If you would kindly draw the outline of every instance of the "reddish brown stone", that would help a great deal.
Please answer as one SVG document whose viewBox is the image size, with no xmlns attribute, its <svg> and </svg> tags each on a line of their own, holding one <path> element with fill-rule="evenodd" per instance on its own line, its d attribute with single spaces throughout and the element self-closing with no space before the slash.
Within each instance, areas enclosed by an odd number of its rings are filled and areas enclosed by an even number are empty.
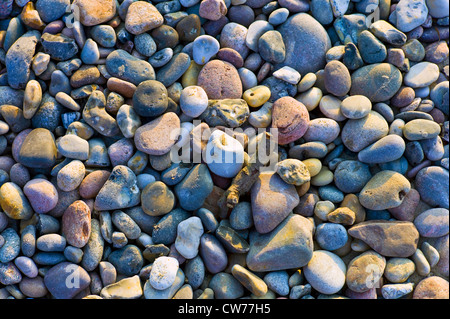
<svg viewBox="0 0 450 319">
<path fill-rule="evenodd" d="M 309 120 L 310 122 L 309 114 L 305 106 L 300 102 L 291 97 L 282 97 L 273 103 L 272 124 L 272 128 L 278 129 L 278 143 L 281 145 L 285 145 L 295 141 L 302 137 L 306 132 L 309 126 Z"/>
<path fill-rule="evenodd" d="M 104 170 L 96 170 L 85 177 L 80 185 L 79 190 L 80 196 L 85 199 L 90 199 L 94 198 L 98 193 L 104 184 L 107 180 L 111 172 Z"/>
<path fill-rule="evenodd" d="M 203 0 L 200 4 L 199 11 L 199 15 L 203 18 L 210 20 L 216 21 L 220 19 L 221 17 L 225 16 L 227 12 L 227 8 L 225 2 L 222 0 Z"/>
<path fill-rule="evenodd" d="M 62 230 L 65 237 L 69 245 L 80 248 L 84 247 L 87 243 L 89 239 L 91 231 L 91 212 L 88 205 L 84 201 L 78 200 L 74 202 L 67 208 L 62 217 Z"/>
<path fill-rule="evenodd" d="M 123 96 L 128 98 L 132 98 L 135 91 L 136 91 L 136 87 L 133 83 L 122 80 L 117 78 L 111 77 L 107 82 L 107 86 L 109 90 L 117 93 Z"/>
<path fill-rule="evenodd" d="M 214 60 L 207 63 L 200 72 L 198 78 L 198 86 L 201 86 L 207 94 L 209 99 L 240 99 L 242 95 L 242 84 L 238 73 L 236 69 L 232 64 L 218 60 Z"/>
<path fill-rule="evenodd" d="M 413 299 L 449 299 L 449 282 L 441 277 L 435 276 L 431 276 L 420 281 L 416 287 L 413 295 Z"/>
<path fill-rule="evenodd" d="M 220 60 L 231 63 L 231 64 L 237 68 L 239 68 L 243 67 L 244 63 L 244 61 L 240 54 L 235 50 L 231 48 L 223 48 L 218 51 L 217 56 Z"/>
</svg>

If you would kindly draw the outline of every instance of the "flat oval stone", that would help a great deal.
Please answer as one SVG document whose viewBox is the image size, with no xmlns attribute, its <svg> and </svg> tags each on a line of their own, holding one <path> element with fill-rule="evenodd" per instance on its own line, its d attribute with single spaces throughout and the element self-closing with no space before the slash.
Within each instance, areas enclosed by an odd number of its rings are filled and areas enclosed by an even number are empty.
<svg viewBox="0 0 450 319">
<path fill-rule="evenodd" d="M 185 53 L 179 53 L 174 55 L 170 61 L 165 65 L 158 70 L 156 78 L 167 87 L 171 85 L 181 78 L 183 74 L 187 71 L 191 63 L 191 59 L 189 55 Z"/>
<path fill-rule="evenodd" d="M 350 92 L 351 95 L 363 95 L 369 98 L 373 102 L 382 102 L 388 100 L 394 96 L 400 88 L 402 83 L 402 74 L 396 67 L 388 63 L 379 63 L 365 66 L 357 70 L 352 74 L 351 79 L 352 86 Z"/>
<path fill-rule="evenodd" d="M 263 271 L 273 271 L 303 267 L 310 261 L 313 251 L 313 243 L 312 232 L 313 226 L 309 220 L 299 215 L 290 215 L 271 232 L 264 234 L 254 233 L 250 238 L 250 248 L 246 260 L 249 269 L 256 272 Z"/>
<path fill-rule="evenodd" d="M 129 277 L 133 276 L 139 273 L 143 265 L 144 261 L 141 251 L 137 246 L 131 245 L 127 245 L 114 251 L 109 255 L 108 260 L 116 268 L 118 273 L 123 275 Z"/>
<path fill-rule="evenodd" d="M 119 281 L 106 286 L 101 290 L 100 295 L 103 299 L 139 299 L 143 295 L 143 291 L 141 286 L 141 282 L 140 277 L 136 275 L 129 278 L 125 278 Z"/>
<path fill-rule="evenodd" d="M 386 262 L 386 267 L 384 273 L 385 277 L 392 283 L 402 283 L 406 281 L 414 272 L 416 268 L 414 262 L 408 258 L 391 258 Z"/>
<path fill-rule="evenodd" d="M 327 33 L 321 24 L 307 13 L 298 13 L 288 18 L 278 29 L 286 46 L 286 59 L 280 64 L 276 65 L 276 69 L 287 65 L 297 70 L 300 74 L 304 75 L 310 72 L 315 72 L 321 69 L 325 66 L 325 54 L 331 47 L 331 41 Z M 298 56 L 302 56 L 302 59 L 298 59 Z"/>
<path fill-rule="evenodd" d="M 405 138 L 412 141 L 419 140 L 430 139 L 435 137 L 439 135 L 441 128 L 436 122 L 430 120 L 422 119 L 416 119 L 406 123 L 403 129 L 403 134 Z"/>
<path fill-rule="evenodd" d="M 397 160 L 403 155 L 405 151 L 406 145 L 402 137 L 392 134 L 393 135 L 388 135 L 382 138 L 373 144 L 362 150 L 358 154 L 358 159 L 362 162 L 371 164 L 380 163 L 385 163 Z"/>
<path fill-rule="evenodd" d="M 324 82 L 326 90 L 330 93 L 336 96 L 345 96 L 349 92 L 352 85 L 351 80 L 350 74 L 346 66 L 342 62 L 334 60 L 327 63 L 324 70 Z"/>
<path fill-rule="evenodd" d="M 57 145 L 59 153 L 67 158 L 82 160 L 87 160 L 89 157 L 89 145 L 87 141 L 78 136 L 73 134 L 69 134 L 64 136 L 59 139 Z"/>
<path fill-rule="evenodd" d="M 339 256 L 333 253 L 322 250 L 316 250 L 308 264 L 303 268 L 305 277 L 314 289 L 325 294 L 334 294 L 341 290 L 345 283 L 346 266 Z"/>
<path fill-rule="evenodd" d="M 80 185 L 79 190 L 80 196 L 83 198 L 90 199 L 95 198 L 100 190 L 103 186 L 107 180 L 111 172 L 104 170 L 97 170 L 91 173 L 90 173 L 85 177 Z"/>
<path fill-rule="evenodd" d="M 362 222 L 349 229 L 348 232 L 352 237 L 362 240 L 373 249 L 380 254 L 387 257 L 409 257 L 416 251 L 419 238 L 419 234 L 413 223 L 404 221 L 387 221 L 375 220 Z"/>
<path fill-rule="evenodd" d="M 91 212 L 89 207 L 84 201 L 78 200 L 70 205 L 65 211 L 62 217 L 62 231 L 69 245 L 80 248 L 84 247 L 87 243 L 89 239 L 91 231 Z"/>
<path fill-rule="evenodd" d="M 439 70 L 438 66 L 434 63 L 428 62 L 422 62 L 416 64 L 410 68 L 409 72 L 405 74 L 404 81 L 405 85 L 415 88 L 426 87 L 433 83 L 438 79 L 439 75 Z"/>
<path fill-rule="evenodd" d="M 163 155 L 168 153 L 177 140 L 180 127 L 180 121 L 177 115 L 172 112 L 168 112 L 154 120 L 138 128 L 135 133 L 134 140 L 137 149 L 149 155 Z"/>
<path fill-rule="evenodd" d="M 8 76 L 8 82 L 12 89 L 24 89 L 29 79 L 31 62 L 35 51 L 35 48 L 40 38 L 40 34 L 35 30 L 26 33 L 17 40 L 8 50 L 5 59 L 6 68 L 12 76 Z"/>
<path fill-rule="evenodd" d="M 7 263 L 14 260 L 18 256 L 20 252 L 20 240 L 21 240 L 19 236 L 15 230 L 11 228 L 6 228 L 1 234 L 4 240 L 4 243 L 0 249 L 0 263 Z"/>
<path fill-rule="evenodd" d="M 441 237 L 446 235 L 449 231 L 449 213 L 448 209 L 440 208 L 433 208 L 435 209 L 430 209 L 423 212 L 415 218 L 414 223 L 419 232 L 422 237 Z"/>
<path fill-rule="evenodd" d="M 221 299 L 238 299 L 244 295 L 244 290 L 242 286 L 239 281 L 230 274 L 223 272 L 221 272 L 214 275 L 211 279 L 209 286 L 214 292 L 214 298 Z"/>
<path fill-rule="evenodd" d="M 396 172 L 385 170 L 387 171 L 382 171 L 373 176 L 360 192 L 359 197 L 360 203 L 366 208 L 374 210 L 382 210 L 399 206 L 402 202 L 406 194 L 410 191 L 411 187 L 410 182 L 402 175 Z"/>
<path fill-rule="evenodd" d="M 235 264 L 232 268 L 232 274 L 243 286 L 249 290 L 252 294 L 260 297 L 265 295 L 268 291 L 268 287 L 264 281 L 254 274 L 238 264 Z"/>
<path fill-rule="evenodd" d="M 328 144 L 332 142 L 339 136 L 340 130 L 339 124 L 335 120 L 326 118 L 317 118 L 309 121 L 309 127 L 305 134 L 302 138 L 307 142 L 318 141 L 323 143 Z"/>
</svg>

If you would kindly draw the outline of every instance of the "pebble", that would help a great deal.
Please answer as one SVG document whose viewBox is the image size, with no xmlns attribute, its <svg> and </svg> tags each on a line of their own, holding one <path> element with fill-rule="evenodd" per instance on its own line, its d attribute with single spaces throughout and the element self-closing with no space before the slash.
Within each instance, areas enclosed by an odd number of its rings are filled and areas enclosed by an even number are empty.
<svg viewBox="0 0 450 319">
<path fill-rule="evenodd" d="M 214 297 L 217 299 L 238 299 L 244 295 L 244 291 L 243 287 L 237 279 L 236 279 L 230 274 L 223 272 L 221 272 L 214 275 L 209 283 L 209 287 L 214 291 Z"/>
<path fill-rule="evenodd" d="M 367 251 L 352 259 L 348 264 L 346 282 L 349 289 L 355 292 L 362 293 L 374 288 L 376 288 L 384 273 L 386 265 L 386 259 L 379 254 L 373 251 Z"/>
<path fill-rule="evenodd" d="M 86 288 L 88 287 L 91 281 L 89 274 L 81 266 L 67 262 L 62 262 L 49 269 L 44 278 L 45 286 L 55 299 L 71 299 Z M 74 275 L 77 275 L 76 284 Z M 72 283 L 69 285 L 66 283 Z"/>
<path fill-rule="evenodd" d="M 416 64 L 410 68 L 409 72 L 405 74 L 404 81 L 405 84 L 413 88 L 418 88 L 428 86 L 437 80 L 439 73 L 439 69 L 437 65 L 433 63 L 429 62 L 422 62 Z"/>
<path fill-rule="evenodd" d="M 105 285 L 100 292 L 100 296 L 104 299 L 139 299 L 143 294 L 141 283 L 139 276 L 136 275 L 131 277 L 123 279 L 115 283 L 111 283 L 110 285 Z"/>
<path fill-rule="evenodd" d="M 377 252 L 387 257 L 410 257 L 416 250 L 419 237 L 419 234 L 417 230 L 411 222 L 401 221 L 381 221 L 375 220 L 360 223 L 349 229 L 348 233 L 353 237 L 363 241 Z M 379 234 L 383 234 L 382 238 Z"/>
<path fill-rule="evenodd" d="M 409 294 L 413 291 L 413 283 L 407 283 L 403 284 L 394 284 L 384 285 L 381 289 L 382 294 L 385 299 L 397 299 Z"/>
<path fill-rule="evenodd" d="M 394 96 L 402 85 L 402 74 L 396 67 L 388 63 L 377 63 L 371 65 L 365 66 L 359 69 L 352 74 L 351 79 L 352 87 L 351 85 L 350 95 L 363 95 L 370 99 L 373 102 L 382 102 L 388 100 Z M 382 90 L 379 89 L 381 86 Z"/>
<path fill-rule="evenodd" d="M 172 112 L 168 112 L 154 120 L 138 128 L 135 133 L 134 140 L 137 149 L 149 155 L 163 155 L 169 152 L 171 147 L 175 144 L 177 136 L 173 136 L 175 130 L 180 130 L 180 121 L 177 115 Z"/>
<path fill-rule="evenodd" d="M 299 198 L 294 186 L 286 183 L 276 174 L 261 174 L 251 190 L 251 197 L 253 217 L 255 228 L 260 233 L 267 233 L 271 231 L 279 225 L 299 202 Z M 268 197 L 272 200 L 267 201 Z"/>
<path fill-rule="evenodd" d="M 390 258 L 386 263 L 386 267 L 384 271 L 384 275 L 390 282 L 395 283 L 403 283 L 407 281 L 409 277 L 413 274 L 416 269 L 416 267 L 413 261 L 407 258 Z"/>
<path fill-rule="evenodd" d="M 278 144 L 284 145 L 301 138 L 306 132 L 309 125 L 309 114 L 305 106 L 301 103 L 290 97 L 284 97 L 277 100 L 273 105 L 272 120 L 272 128 L 278 128 Z"/>
<path fill-rule="evenodd" d="M 217 54 L 220 48 L 220 44 L 214 37 L 207 35 L 203 35 L 196 38 L 193 42 L 193 59 L 198 65 L 203 65 L 210 61 L 211 58 Z"/>
<path fill-rule="evenodd" d="M 246 259 L 247 265 L 249 269 L 256 272 L 263 271 L 275 271 L 302 267 L 306 265 L 312 257 L 313 251 L 312 226 L 311 222 L 302 216 L 296 215 L 290 215 L 283 221 L 271 232 L 264 234 L 255 233 L 250 239 L 250 249 Z M 286 234 L 295 234 L 291 237 L 286 237 Z M 288 255 L 292 257 L 287 259 L 282 257 Z"/>
<path fill-rule="evenodd" d="M 159 257 L 154 261 L 150 275 L 149 282 L 152 286 L 154 288 L 158 290 L 164 290 L 170 287 L 174 283 L 179 267 L 178 261 L 174 258 L 170 257 Z"/>
<path fill-rule="evenodd" d="M 449 295 L 449 285 L 448 281 L 440 277 L 436 276 L 431 276 L 421 280 L 417 285 L 414 290 L 413 299 L 447 299 Z"/>
<path fill-rule="evenodd" d="M 138 1 L 131 3 L 128 9 L 125 22 L 126 30 L 135 35 L 138 35 L 146 32 L 156 28 L 163 24 L 163 17 L 157 9 L 156 7 L 149 3 L 142 1 Z"/>
<path fill-rule="evenodd" d="M 209 99 L 239 99 L 242 95 L 242 84 L 240 80 L 239 75 L 236 69 L 232 64 L 218 60 L 214 60 L 207 63 L 200 72 L 198 78 L 198 85 L 204 89 Z"/>
<path fill-rule="evenodd" d="M 305 13 L 296 13 L 288 18 L 285 22 L 277 28 L 280 33 L 286 46 L 286 58 L 279 66 L 289 66 L 295 69 L 301 74 L 306 74 L 310 72 L 314 73 L 325 66 L 325 54 L 331 47 L 331 41 L 327 33 L 321 24 L 316 19 Z M 303 59 L 298 59 L 299 55 Z"/>
<path fill-rule="evenodd" d="M 227 178 L 233 178 L 241 169 L 244 162 L 244 150 L 239 141 L 220 131 L 216 131 L 212 133 L 206 146 L 206 155 L 205 159 L 208 165 L 208 168 L 215 174 Z"/>
<path fill-rule="evenodd" d="M 343 226 L 339 224 L 328 223 L 324 223 L 319 225 L 316 229 L 315 234 L 315 238 L 320 247 L 325 250 L 332 251 L 336 250 L 344 246 L 348 240 L 347 231 Z"/>
<path fill-rule="evenodd" d="M 187 259 L 191 259 L 198 255 L 198 248 L 200 243 L 200 239 L 203 233 L 203 227 L 201 221 L 198 217 L 192 217 L 179 223 L 177 229 L 177 238 L 175 242 L 175 246 L 180 254 Z"/>
<path fill-rule="evenodd" d="M 184 114 L 193 118 L 195 118 L 199 116 L 205 111 L 208 106 L 208 97 L 206 93 L 202 87 L 198 86 L 188 86 L 183 89 L 180 96 L 180 107 Z"/>
<path fill-rule="evenodd" d="M 342 101 L 340 108 L 341 112 L 346 118 L 351 119 L 359 119 L 363 118 L 369 114 L 372 109 L 372 103 L 368 98 L 363 95 L 354 95 L 346 98 Z"/>
<path fill-rule="evenodd" d="M 366 117 L 359 119 L 352 119 L 347 121 L 342 130 L 341 137 L 344 145 L 353 152 L 358 152 L 388 134 L 389 129 L 387 121 L 378 113 L 374 111 L 370 111 Z"/>
<path fill-rule="evenodd" d="M 430 209 L 423 212 L 414 219 L 414 224 L 422 237 L 430 238 L 431 237 L 440 237 L 444 236 L 449 233 L 448 213 L 448 209 L 442 208 L 433 208 L 435 209 Z"/>
<path fill-rule="evenodd" d="M 304 275 L 312 287 L 319 292 L 325 294 L 334 294 L 341 290 L 345 283 L 346 277 L 346 267 L 343 261 L 335 254 L 324 250 L 316 250 L 313 254 L 312 258 L 304 268 Z M 327 269 L 325 272 L 323 268 Z"/>
</svg>

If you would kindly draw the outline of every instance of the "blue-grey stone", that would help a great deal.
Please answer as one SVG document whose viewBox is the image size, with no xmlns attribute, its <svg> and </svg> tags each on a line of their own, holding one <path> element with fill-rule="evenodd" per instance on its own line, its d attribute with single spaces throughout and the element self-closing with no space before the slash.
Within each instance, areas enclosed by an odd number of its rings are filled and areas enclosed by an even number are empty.
<svg viewBox="0 0 450 319">
<path fill-rule="evenodd" d="M 331 251 L 338 249 L 344 246 L 348 239 L 347 231 L 344 226 L 340 224 L 332 223 L 323 223 L 318 225 L 315 232 L 315 239 L 322 249 L 326 250 Z"/>
</svg>

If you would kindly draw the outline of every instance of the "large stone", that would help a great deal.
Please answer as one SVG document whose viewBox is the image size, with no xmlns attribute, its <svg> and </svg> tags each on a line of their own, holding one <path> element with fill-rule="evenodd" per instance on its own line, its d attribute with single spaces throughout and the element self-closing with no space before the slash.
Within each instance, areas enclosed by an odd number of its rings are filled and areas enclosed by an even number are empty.
<svg viewBox="0 0 450 319">
<path fill-rule="evenodd" d="M 303 267 L 309 262 L 312 257 L 313 251 L 313 240 L 312 236 L 313 224 L 307 219 L 299 215 L 290 215 L 271 232 L 265 234 L 253 233 L 250 237 L 250 249 L 246 259 L 247 264 L 250 270 L 258 272 L 261 271 L 273 271 Z"/>
<path fill-rule="evenodd" d="M 348 233 L 353 237 L 363 241 L 381 255 L 388 257 L 409 257 L 416 251 L 419 238 L 419 234 L 413 223 L 404 221 L 390 221 L 374 220 L 359 223 L 348 230 Z"/>
<path fill-rule="evenodd" d="M 297 70 L 303 76 L 310 72 L 316 72 L 324 67 L 326 62 L 325 57 L 326 52 L 331 48 L 331 41 L 326 31 L 320 23 L 307 13 L 299 13 L 292 16 L 277 29 L 281 34 L 286 47 L 286 59 L 282 62 L 274 67 L 277 69 L 287 65 Z"/>
</svg>

